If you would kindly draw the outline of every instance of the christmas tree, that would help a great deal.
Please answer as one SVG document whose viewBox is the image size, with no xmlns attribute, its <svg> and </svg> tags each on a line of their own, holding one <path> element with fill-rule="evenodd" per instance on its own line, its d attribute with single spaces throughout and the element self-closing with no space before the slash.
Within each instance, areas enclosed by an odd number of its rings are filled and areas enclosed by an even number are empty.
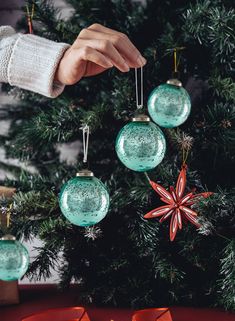
<svg viewBox="0 0 235 321">
<path fill-rule="evenodd" d="M 134 72 L 123 74 L 113 69 L 96 77 L 85 78 L 76 85 L 67 86 L 63 94 L 56 99 L 49 99 L 33 93 L 6 86 L 18 99 L 15 106 L 5 106 L 2 110 L 2 118 L 11 120 L 9 135 L 0 137 L 0 144 L 5 148 L 7 156 L 26 161 L 37 169 L 36 173 L 18 167 L 0 163 L 0 167 L 12 172 L 15 178 L 0 183 L 17 188 L 11 218 L 11 233 L 27 241 L 37 236 L 44 242 L 30 266 L 28 276 L 38 280 L 49 277 L 51 267 L 59 271 L 61 287 L 67 288 L 72 280 L 80 285 L 80 297 L 85 302 L 123 306 L 144 307 L 174 304 L 181 305 L 191 305 L 222 306 L 229 309 L 235 309 L 235 227 L 233 182 L 235 134 L 232 128 L 234 117 L 235 86 L 233 80 L 233 72 L 235 13 L 230 0 L 174 1 L 160 1 L 148 0 L 145 5 L 127 0 L 68 0 L 75 10 L 67 22 L 59 18 L 57 10 L 48 1 L 36 1 L 34 27 L 35 34 L 60 42 L 72 43 L 82 29 L 94 23 L 99 23 L 127 34 L 146 58 L 148 62 L 144 69 L 144 95 L 146 99 L 154 88 L 171 78 L 173 64 L 171 48 L 186 47 L 180 54 L 180 79 L 191 97 L 192 107 L 190 117 L 181 127 L 163 130 L 167 143 L 167 152 L 161 164 L 148 173 L 149 177 L 166 188 L 175 184 L 182 164 L 182 148 L 191 149 L 188 159 L 187 190 L 197 187 L 197 192 L 214 191 L 213 197 L 198 200 L 194 205 L 194 210 L 198 212 L 201 226 L 198 230 L 190 224 L 184 224 L 183 230 L 178 233 L 174 242 L 170 242 L 168 221 L 161 225 L 158 219 L 146 220 L 143 216 L 153 208 L 163 205 L 150 185 L 144 174 L 129 170 L 119 161 L 115 152 L 115 140 L 119 131 L 134 114 L 136 107 L 135 101 Z M 107 217 L 95 226 L 84 228 L 73 225 L 61 214 L 58 201 L 58 196 L 62 186 L 82 168 L 82 150 L 79 146 L 76 161 L 72 164 L 61 159 L 58 146 L 81 140 L 82 134 L 79 128 L 84 124 L 89 124 L 91 131 L 89 158 L 90 167 L 108 188 L 111 198 L 110 208 Z M 2 208 L 9 206 L 9 201 L 1 199 Z"/>
</svg>

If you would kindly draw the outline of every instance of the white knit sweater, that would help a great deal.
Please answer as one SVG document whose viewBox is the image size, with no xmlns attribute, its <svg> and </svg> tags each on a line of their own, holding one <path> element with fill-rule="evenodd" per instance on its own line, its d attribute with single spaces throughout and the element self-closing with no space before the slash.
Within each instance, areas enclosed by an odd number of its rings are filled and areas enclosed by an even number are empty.
<svg viewBox="0 0 235 321">
<path fill-rule="evenodd" d="M 41 94 L 45 96 L 54 98 L 61 94 L 65 86 L 58 82 L 54 82 L 54 76 L 59 62 L 64 52 L 69 46 L 68 44 L 55 42 L 30 34 L 17 34 L 13 28 L 9 26 L 2 26 L 0 29 L 0 82 L 8 82 L 10 85 L 15 86 Z"/>
</svg>

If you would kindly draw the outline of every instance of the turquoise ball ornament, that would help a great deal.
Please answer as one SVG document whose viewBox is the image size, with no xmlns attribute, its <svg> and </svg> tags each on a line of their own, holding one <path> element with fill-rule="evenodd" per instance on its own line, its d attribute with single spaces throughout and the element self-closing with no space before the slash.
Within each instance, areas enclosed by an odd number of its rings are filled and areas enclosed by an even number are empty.
<svg viewBox="0 0 235 321">
<path fill-rule="evenodd" d="M 10 235 L 6 235 L 0 239 L 0 280 L 7 281 L 11 281 L 20 279 L 26 272 L 28 268 L 29 262 L 29 255 L 27 250 L 20 242 L 16 240 L 14 236 Z"/>
<path fill-rule="evenodd" d="M 164 157 L 166 148 L 166 143 L 165 138 L 161 130 L 157 125 L 150 121 L 150 118 L 144 115 L 140 115 L 133 118 L 133 121 L 124 126 L 119 133 L 116 140 L 116 152 L 119 159 L 126 167 L 134 171 L 141 172 L 150 170 L 154 168 L 161 162 Z"/>
<path fill-rule="evenodd" d="M 91 226 L 100 222 L 106 215 L 108 211 L 110 202 L 109 198 L 109 194 L 104 184 L 97 178 L 96 178 L 92 172 L 87 170 L 83 170 L 78 173 L 77 176 L 71 179 L 63 186 L 60 194 L 59 201 L 60 208 L 64 216 L 73 224 L 84 227 L 87 226 Z"/>
<path fill-rule="evenodd" d="M 148 110 L 150 115 L 154 122 L 160 126 L 167 128 L 173 128 L 178 126 L 184 123 L 187 119 L 190 113 L 191 109 L 191 103 L 189 95 L 186 90 L 182 87 L 182 83 L 176 79 L 169 79 L 166 84 L 163 84 L 154 89 L 151 93 L 148 100 Z"/>
</svg>

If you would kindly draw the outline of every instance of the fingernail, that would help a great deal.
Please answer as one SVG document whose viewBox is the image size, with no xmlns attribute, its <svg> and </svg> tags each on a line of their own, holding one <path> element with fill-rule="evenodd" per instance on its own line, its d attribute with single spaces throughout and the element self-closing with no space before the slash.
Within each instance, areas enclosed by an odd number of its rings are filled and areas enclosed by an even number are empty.
<svg viewBox="0 0 235 321">
<path fill-rule="evenodd" d="M 140 55 L 137 60 L 137 62 L 140 66 L 144 66 L 145 65 L 147 61 L 146 60 L 143 56 Z"/>
<path fill-rule="evenodd" d="M 127 63 L 125 63 L 124 61 L 123 66 L 125 70 L 125 71 L 129 71 L 130 69 L 130 68 Z"/>
<path fill-rule="evenodd" d="M 107 66 L 109 67 L 113 67 L 113 66 L 112 62 L 107 60 Z"/>
</svg>

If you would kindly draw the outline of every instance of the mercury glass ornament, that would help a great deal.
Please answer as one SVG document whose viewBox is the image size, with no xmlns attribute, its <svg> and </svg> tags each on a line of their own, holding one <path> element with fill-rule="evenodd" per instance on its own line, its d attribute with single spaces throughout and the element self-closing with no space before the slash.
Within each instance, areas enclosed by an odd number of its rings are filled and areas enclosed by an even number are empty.
<svg viewBox="0 0 235 321">
<path fill-rule="evenodd" d="M 90 226 L 96 224 L 102 220 L 106 215 L 108 211 L 109 207 L 109 195 L 107 190 L 104 184 L 97 178 L 96 178 L 92 172 L 87 170 L 83 170 L 77 174 L 77 176 L 69 180 L 62 188 L 60 195 L 59 202 L 61 210 L 64 216 L 73 224 L 80 226 Z"/>
<path fill-rule="evenodd" d="M 166 146 L 165 138 L 162 132 L 158 126 L 152 122 L 150 122 L 150 118 L 144 115 L 140 115 L 132 119 L 133 121 L 124 126 L 119 133 L 116 140 L 116 152 L 118 157 L 123 164 L 130 169 L 135 171 L 142 172 L 150 170 L 156 167 L 162 160 L 165 154 Z"/>
<path fill-rule="evenodd" d="M 169 79 L 166 84 L 163 84 L 155 88 L 151 93 L 148 100 L 148 110 L 150 115 L 154 122 L 160 126 L 167 128 L 171 128 L 176 127 L 184 123 L 188 117 L 190 113 L 191 109 L 191 103 L 189 95 L 186 90 L 182 87 L 182 83 L 176 79 Z"/>
<path fill-rule="evenodd" d="M 0 239 L 0 280 L 7 281 L 11 281 L 20 279 L 26 272 L 28 268 L 29 262 L 29 255 L 27 250 L 20 242 L 16 240 L 14 236 L 10 235 L 6 235 Z"/>
</svg>

